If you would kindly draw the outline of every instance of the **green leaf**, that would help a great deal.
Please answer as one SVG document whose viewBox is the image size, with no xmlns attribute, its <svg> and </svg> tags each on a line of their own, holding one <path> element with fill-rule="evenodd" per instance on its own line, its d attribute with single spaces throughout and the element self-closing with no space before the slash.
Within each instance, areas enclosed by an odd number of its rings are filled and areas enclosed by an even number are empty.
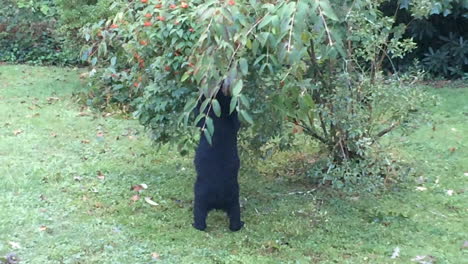
<svg viewBox="0 0 468 264">
<path fill-rule="evenodd" d="M 271 34 L 268 32 L 261 32 L 257 37 L 262 47 L 264 47 L 266 43 L 266 42 Z"/>
<path fill-rule="evenodd" d="M 86 61 L 88 59 L 89 55 L 89 50 L 87 49 L 88 50 L 84 50 L 82 54 L 81 59 L 82 61 Z"/>
<path fill-rule="evenodd" d="M 257 58 L 254 63 L 254 65 L 258 65 L 256 64 L 260 63 L 261 60 L 267 56 L 264 54 L 263 54 Z"/>
<path fill-rule="evenodd" d="M 331 6 L 329 1 L 327 0 L 320 0 L 319 4 L 322 9 L 324 15 L 329 18 L 333 20 L 337 21 L 339 20 L 337 16 Z"/>
<path fill-rule="evenodd" d="M 111 66 L 115 66 L 117 58 L 115 56 L 111 58 Z"/>
<path fill-rule="evenodd" d="M 235 109 L 237 105 L 238 101 L 238 97 L 232 97 L 230 103 L 230 110 L 229 114 L 231 114 Z"/>
<path fill-rule="evenodd" d="M 266 16 L 263 20 L 258 26 L 257 29 L 259 30 L 261 29 L 270 23 L 273 17 L 274 16 L 269 15 L 271 16 Z"/>
<path fill-rule="evenodd" d="M 197 100 L 196 98 L 192 98 L 185 104 L 184 108 L 184 112 L 188 112 L 192 111 L 192 110 L 196 105 Z"/>
<path fill-rule="evenodd" d="M 206 98 L 202 104 L 201 103 L 200 110 L 199 109 L 200 113 L 204 112 L 207 106 L 210 101 L 208 97 L 207 100 Z"/>
<path fill-rule="evenodd" d="M 204 135 L 210 145 L 212 145 L 212 137 L 209 133 L 207 129 L 206 129 L 202 132 L 204 132 Z"/>
<path fill-rule="evenodd" d="M 253 125 L 253 120 L 249 114 L 244 110 L 240 110 L 240 113 L 244 120 L 248 122 L 249 124 Z"/>
<path fill-rule="evenodd" d="M 246 42 L 246 46 L 248 49 L 252 49 L 252 43 L 250 39 L 247 39 Z"/>
<path fill-rule="evenodd" d="M 247 75 L 248 71 L 248 66 L 247 59 L 243 58 L 242 57 L 239 61 L 239 64 L 241 71 L 243 75 Z"/>
<path fill-rule="evenodd" d="M 305 94 L 302 98 L 304 103 L 309 107 L 314 109 L 315 105 L 312 98 L 310 94 Z"/>
<path fill-rule="evenodd" d="M 105 42 L 101 42 L 101 43 L 98 48 L 98 56 L 105 56 L 107 53 L 107 46 Z"/>
<path fill-rule="evenodd" d="M 191 75 L 187 73 L 189 72 L 185 72 L 181 78 L 181 80 L 179 81 L 183 82 L 189 78 L 190 76 Z"/>
<path fill-rule="evenodd" d="M 250 103 L 246 96 L 245 97 L 242 93 L 240 96 L 241 97 L 239 97 L 242 104 L 246 109 L 249 109 L 250 107 Z"/>
<path fill-rule="evenodd" d="M 205 122 L 206 128 L 208 131 L 211 137 L 212 136 L 214 135 L 214 126 L 213 119 L 211 117 L 207 116 L 205 118 Z"/>
<path fill-rule="evenodd" d="M 221 107 L 217 99 L 213 99 L 211 103 L 212 105 L 213 110 L 215 114 L 217 117 L 221 117 Z M 221 92 L 220 90 L 219 92 Z"/>
<path fill-rule="evenodd" d="M 200 114 L 198 115 L 194 121 L 194 124 L 197 125 L 198 125 L 198 124 L 205 115 L 204 113 L 200 112 Z"/>
<path fill-rule="evenodd" d="M 232 90 L 232 96 L 236 97 L 239 96 L 240 93 L 243 87 L 243 83 L 242 79 L 241 79 L 237 81 L 234 86 Z"/>
</svg>

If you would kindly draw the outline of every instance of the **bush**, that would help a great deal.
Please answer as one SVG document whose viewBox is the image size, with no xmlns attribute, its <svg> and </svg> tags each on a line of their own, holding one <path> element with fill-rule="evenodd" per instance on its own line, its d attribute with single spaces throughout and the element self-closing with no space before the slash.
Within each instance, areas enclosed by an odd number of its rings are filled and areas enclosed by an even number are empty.
<svg viewBox="0 0 468 264">
<path fill-rule="evenodd" d="M 184 152 L 194 133 L 188 127 L 204 117 L 206 121 L 205 137 L 213 135 L 213 128 L 203 110 L 209 108 L 219 112 L 219 103 L 212 97 L 222 90 L 232 95 L 231 110 L 236 109 L 245 124 L 251 124 L 241 139 L 241 146 L 254 146 L 258 150 L 273 138 L 285 146 L 290 145 L 290 136 L 302 132 L 310 138 L 320 141 L 328 153 L 330 164 L 336 167 L 351 168 L 350 163 L 370 168 L 361 176 L 383 181 L 387 163 L 376 162 L 383 157 L 373 150 L 380 138 L 402 124 L 419 105 L 423 97 L 419 90 L 408 88 L 395 81 L 388 84 L 380 72 L 384 58 L 401 57 L 416 46 L 412 41 L 403 37 L 405 25 L 395 25 L 395 20 L 379 11 L 380 2 L 356 1 L 355 6 L 347 7 L 343 1 L 335 5 L 345 7 L 333 9 L 327 0 L 314 1 L 286 1 L 275 4 L 236 1 L 218 2 L 195 1 L 179 3 L 142 1 L 113 5 L 120 10 L 115 16 L 83 29 L 82 36 L 89 42 L 82 50 L 83 58 L 93 66 L 91 74 L 94 102 L 117 103 L 132 106 L 141 123 L 148 128 L 156 142 L 176 142 Z M 336 172 L 334 182 L 353 182 L 350 178 Z M 194 116 L 193 111 L 203 94 L 206 99 L 200 102 L 200 115 Z"/>
<path fill-rule="evenodd" d="M 69 53 L 62 51 L 62 39 L 56 32 L 57 23 L 52 14 L 47 11 L 49 9 L 39 6 L 21 6 L 21 1 L 16 1 L 4 0 L 0 10 L 1 14 L 0 19 L 0 61 L 23 63 L 44 64 L 65 64 L 69 62 Z M 51 3 L 47 1 L 44 6 Z"/>
<path fill-rule="evenodd" d="M 425 1 L 397 1 L 393 0 L 386 3 L 382 8 L 385 14 L 390 15 L 395 15 L 397 22 L 408 25 L 405 35 L 407 37 L 412 37 L 417 44 L 417 48 L 402 59 L 396 61 L 399 70 L 405 70 L 409 68 L 415 59 L 422 62 L 423 68 L 434 76 L 439 76 L 449 78 L 458 78 L 463 77 L 464 73 L 468 71 L 468 32 L 466 29 L 468 26 L 468 2 L 463 0 Z M 389 64 L 386 67 L 393 71 Z"/>
<path fill-rule="evenodd" d="M 113 1 L 107 0 L 76 0 L 72 1 L 56 0 L 27 1 L 23 0 L 18 1 L 4 0 L 0 9 L 2 16 L 0 16 L 0 61 L 5 61 L 19 63 L 46 64 L 64 65 L 77 64 L 80 62 L 79 57 L 79 50 L 81 39 L 77 37 L 78 30 L 87 23 L 94 23 L 115 13 L 108 9 Z"/>
<path fill-rule="evenodd" d="M 58 22 L 58 27 L 57 29 L 63 37 L 64 41 L 63 45 L 69 50 L 73 50 L 76 58 L 79 59 L 81 46 L 85 43 L 82 38 L 78 34 L 81 28 L 88 24 L 95 23 L 112 16 L 116 14 L 116 9 L 111 8 L 113 4 L 120 1 L 106 0 L 54 0 L 57 12 L 56 13 L 56 18 Z"/>
</svg>

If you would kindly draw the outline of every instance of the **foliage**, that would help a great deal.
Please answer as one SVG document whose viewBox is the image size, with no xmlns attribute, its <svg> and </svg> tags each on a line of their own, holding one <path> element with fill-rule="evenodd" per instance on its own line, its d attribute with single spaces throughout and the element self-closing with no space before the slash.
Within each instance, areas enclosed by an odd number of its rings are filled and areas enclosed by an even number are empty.
<svg viewBox="0 0 468 264">
<path fill-rule="evenodd" d="M 46 64 L 78 64 L 80 40 L 76 33 L 84 24 L 98 21 L 102 18 L 107 17 L 114 13 L 108 9 L 112 1 L 106 0 L 76 0 L 72 1 L 54 0 L 44 0 L 36 1 L 22 0 L 16 1 L 4 0 L 0 9 L 2 15 L 0 18 L 0 61 L 5 61 L 21 63 Z"/>
<path fill-rule="evenodd" d="M 422 61 L 426 69 L 430 72 L 436 74 L 442 74 L 445 76 L 452 76 L 459 77 L 463 75 L 464 71 L 468 66 L 468 40 L 464 39 L 464 37 L 455 35 L 451 31 L 448 37 L 440 36 L 439 37 L 444 43 L 441 47 L 434 51 L 430 46 L 428 52 L 424 54 L 424 57 Z"/>
<path fill-rule="evenodd" d="M 417 48 L 402 59 L 397 60 L 397 66 L 398 70 L 406 70 L 412 63 L 415 58 L 422 62 L 423 68 L 434 76 L 440 76 L 448 78 L 459 78 L 463 76 L 463 73 L 468 71 L 467 56 L 467 42 L 468 34 L 466 30 L 468 26 L 468 2 L 463 0 L 451 1 L 453 0 L 437 1 L 398 1 L 389 1 L 381 8 L 385 14 L 395 16 L 396 21 L 409 25 L 404 36 L 412 37 L 417 44 Z"/>
<path fill-rule="evenodd" d="M 385 16 L 379 9 L 381 1 L 281 1 L 275 4 L 252 1 L 200 1 L 182 2 L 178 5 L 168 2 L 138 1 L 126 4 L 116 2 L 112 7 L 119 10 L 116 16 L 83 29 L 81 34 L 90 43 L 83 48 L 83 58 L 93 65 L 91 84 L 95 88 L 96 98 L 106 98 L 106 103 L 115 102 L 132 105 L 141 123 L 150 129 L 153 139 L 159 142 L 176 141 L 183 151 L 192 140 L 193 130 L 187 129 L 191 122 L 198 122 L 210 109 L 219 114 L 219 103 L 212 97 L 219 92 L 232 94 L 231 111 L 236 109 L 243 121 L 252 125 L 246 134 L 257 149 L 292 125 L 294 133 L 301 132 L 321 142 L 330 155 L 333 165 L 372 158 L 372 146 L 381 137 L 400 125 L 423 99 L 419 91 L 403 87 L 395 80 L 387 85 L 380 72 L 384 58 L 401 57 L 416 46 L 411 40 L 403 38 L 404 25 L 396 25 L 393 17 Z M 214 130 L 206 117 L 205 136 L 210 137 Z M 192 109 L 200 107 L 199 116 L 194 116 Z M 367 176 L 381 177 L 380 173 L 371 173 Z M 288 138 L 283 133 L 283 141 L 287 146 Z M 254 118 L 264 122 L 253 122 Z"/>
<path fill-rule="evenodd" d="M 62 40 L 56 31 L 56 22 L 53 18 L 54 12 L 48 8 L 52 1 L 33 1 L 29 2 L 4 0 L 0 9 L 2 16 L 0 16 L 0 61 L 4 61 L 24 63 L 27 62 L 37 64 L 63 64 L 69 62 L 69 52 L 62 52 L 61 42 Z"/>
<path fill-rule="evenodd" d="M 58 30 L 64 38 L 64 46 L 68 49 L 74 51 L 74 55 L 79 59 L 79 52 L 84 42 L 78 33 L 82 27 L 89 23 L 95 23 L 105 18 L 115 15 L 115 10 L 111 10 L 110 7 L 112 3 L 117 2 L 110 0 L 53 0 L 57 10 Z"/>
</svg>

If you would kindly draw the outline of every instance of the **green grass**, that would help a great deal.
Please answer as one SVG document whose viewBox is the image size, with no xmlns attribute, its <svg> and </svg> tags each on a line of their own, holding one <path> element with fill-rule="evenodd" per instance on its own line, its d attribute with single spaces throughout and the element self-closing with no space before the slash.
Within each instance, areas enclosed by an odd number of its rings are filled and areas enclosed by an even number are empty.
<svg viewBox="0 0 468 264">
<path fill-rule="evenodd" d="M 419 184 L 411 182 L 392 186 L 393 192 L 348 196 L 325 188 L 306 193 L 314 187 L 282 177 L 265 176 L 245 167 L 241 172 L 240 179 L 245 227 L 241 232 L 228 232 L 227 220 L 221 212 L 210 213 L 207 232 L 199 232 L 191 227 L 192 186 L 195 175 L 190 157 L 181 157 L 171 149 L 153 147 L 136 121 L 104 116 L 82 109 L 71 94 L 84 88 L 76 70 L 2 65 L 0 72 L 0 256 L 14 251 L 25 263 L 296 263 L 410 263 L 413 257 L 430 254 L 439 263 L 468 263 L 468 250 L 461 247 L 468 238 L 468 176 L 463 174 L 468 172 L 468 88 L 429 89 L 442 98 L 442 103 L 429 109 L 433 114 L 433 122 L 421 125 L 410 137 L 394 133 L 392 139 L 398 141 L 398 154 L 415 166 L 416 174 L 425 181 Z M 146 183 L 148 188 L 140 193 L 140 200 L 134 202 L 130 198 L 136 194 L 130 186 Z M 401 249 L 399 258 L 389 258 L 396 247 Z M 143 200 L 148 196 L 160 205 L 154 207 Z M 415 190 L 417 186 L 427 188 L 422 191 Z M 160 258 L 151 258 L 156 252 Z M 451 196 L 446 193 L 453 189 Z"/>
</svg>

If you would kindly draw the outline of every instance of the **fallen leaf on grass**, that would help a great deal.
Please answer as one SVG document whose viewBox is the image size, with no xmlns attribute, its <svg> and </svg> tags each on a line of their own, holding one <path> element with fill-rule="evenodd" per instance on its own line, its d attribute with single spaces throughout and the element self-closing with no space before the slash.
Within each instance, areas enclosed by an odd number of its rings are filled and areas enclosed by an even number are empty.
<svg viewBox="0 0 468 264">
<path fill-rule="evenodd" d="M 41 231 L 46 231 L 48 229 L 47 226 L 43 226 L 45 225 L 39 227 L 40 232 Z"/>
<path fill-rule="evenodd" d="M 435 257 L 429 255 L 425 256 L 417 256 L 410 260 L 416 262 L 420 264 L 431 264 L 435 263 Z"/>
<path fill-rule="evenodd" d="M 76 181 L 81 181 L 82 179 L 82 177 L 80 176 L 75 176 L 72 178 Z"/>
<path fill-rule="evenodd" d="M 400 255 L 400 248 L 398 247 L 396 247 L 393 251 L 391 258 L 391 259 L 395 259 L 399 257 Z"/>
<path fill-rule="evenodd" d="M 155 202 L 149 197 L 145 197 L 144 200 L 149 204 L 154 206 L 158 206 L 159 204 Z"/>
<path fill-rule="evenodd" d="M 421 184 L 425 183 L 426 179 L 422 176 L 419 177 L 415 180 L 417 184 Z"/>
<path fill-rule="evenodd" d="M 147 185 L 143 183 L 144 184 L 141 184 L 135 185 L 131 187 L 131 190 L 139 192 L 148 188 L 148 186 Z"/>
<path fill-rule="evenodd" d="M 81 112 L 76 116 L 89 116 L 92 114 L 85 112 Z"/>
<path fill-rule="evenodd" d="M 14 130 L 13 133 L 15 136 L 16 136 L 24 132 L 22 129 L 16 129 L 18 130 Z"/>
<path fill-rule="evenodd" d="M 61 99 L 57 97 L 48 97 L 47 100 L 48 104 L 51 104 Z"/>
<path fill-rule="evenodd" d="M 97 178 L 101 180 L 104 180 L 105 179 L 105 175 L 100 171 L 97 171 Z"/>
<path fill-rule="evenodd" d="M 50 136 L 56 138 L 57 136 L 57 134 L 55 133 L 51 133 Z"/>
<path fill-rule="evenodd" d="M 468 241 L 464 241 L 464 242 L 461 247 L 463 249 L 468 249 Z"/>
<path fill-rule="evenodd" d="M 153 260 L 159 260 L 160 259 L 160 255 L 158 253 L 154 252 L 150 254 L 152 255 L 151 256 Z"/>
<path fill-rule="evenodd" d="M 89 77 L 89 73 L 87 72 L 83 72 L 85 73 L 81 73 L 79 76 L 80 79 L 85 79 Z"/>
<path fill-rule="evenodd" d="M 449 148 L 450 153 L 451 152 L 454 152 L 458 149 L 455 147 L 451 147 L 453 148 Z"/>
<path fill-rule="evenodd" d="M 137 194 L 136 194 L 131 197 L 131 201 L 135 202 L 139 200 L 140 198 L 141 197 Z"/>
<path fill-rule="evenodd" d="M 13 249 L 19 249 L 21 248 L 20 243 L 11 241 L 8 242 Z"/>
<path fill-rule="evenodd" d="M 427 189 L 428 188 L 421 186 L 416 187 L 416 190 L 419 191 L 426 191 Z"/>
<path fill-rule="evenodd" d="M 89 144 L 90 142 L 90 140 L 84 139 L 85 140 L 81 140 L 81 143 L 85 144 Z"/>
</svg>

